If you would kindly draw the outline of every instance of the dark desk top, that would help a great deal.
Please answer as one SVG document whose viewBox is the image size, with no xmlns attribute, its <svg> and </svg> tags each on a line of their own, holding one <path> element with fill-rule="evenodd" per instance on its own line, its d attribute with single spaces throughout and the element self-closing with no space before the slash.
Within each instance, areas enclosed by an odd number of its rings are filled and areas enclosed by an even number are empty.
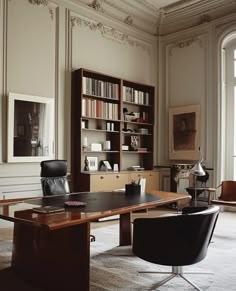
<svg viewBox="0 0 236 291">
<path fill-rule="evenodd" d="M 72 225 L 94 221 L 100 218 L 114 215 L 127 213 L 132 211 L 144 209 L 175 202 L 185 199 L 189 200 L 191 196 L 184 194 L 151 190 L 144 194 L 127 195 L 123 192 L 92 192 L 74 193 L 63 195 L 51 196 L 39 198 L 0 204 L 0 218 L 11 221 L 16 222 L 32 223 L 46 226 L 51 230 Z M 82 206 L 78 208 L 65 208 L 65 211 L 56 213 L 44 214 L 34 212 L 32 208 L 44 206 L 53 206 L 64 207 L 64 201 L 81 201 L 86 203 L 86 206 Z M 9 209 L 5 211 L 4 207 Z"/>
<path fill-rule="evenodd" d="M 64 202 L 69 201 L 78 201 L 85 202 L 86 206 L 79 207 L 73 208 L 66 208 L 66 211 L 77 211 L 86 213 L 108 211 L 130 206 L 151 202 L 157 201 L 161 199 L 160 197 L 151 194 L 145 193 L 145 195 L 126 195 L 125 192 L 86 192 L 82 193 L 73 193 L 66 195 L 61 195 L 39 198 L 27 201 L 30 204 L 41 206 L 47 206 L 45 205 L 53 206 L 64 207 Z"/>
</svg>

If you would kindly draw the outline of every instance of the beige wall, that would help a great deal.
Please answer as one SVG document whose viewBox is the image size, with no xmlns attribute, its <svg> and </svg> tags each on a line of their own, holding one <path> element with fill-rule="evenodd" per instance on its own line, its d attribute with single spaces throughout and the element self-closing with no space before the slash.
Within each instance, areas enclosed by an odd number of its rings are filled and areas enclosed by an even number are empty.
<svg viewBox="0 0 236 291">
<path fill-rule="evenodd" d="M 40 168 L 39 163 L 7 163 L 7 93 L 12 92 L 54 98 L 55 102 L 55 158 L 66 158 L 70 164 L 70 74 L 73 69 L 83 67 L 122 78 L 157 86 L 157 38 L 138 31 L 127 25 L 112 20 L 84 5 L 75 4 L 70 1 L 49 1 L 48 7 L 39 7 L 31 4 L 26 0 L 0 0 L 0 14 L 1 18 L 0 43 L 3 50 L 0 51 L 1 57 L 0 75 L 1 107 L 2 121 L 0 125 L 1 135 L 0 168 L 0 199 L 4 197 L 33 196 L 41 195 L 40 178 Z"/>
<path fill-rule="evenodd" d="M 220 158 L 221 145 L 220 140 L 221 133 L 220 128 L 221 105 L 220 80 L 220 57 L 221 53 L 220 46 L 220 42 L 226 34 L 235 31 L 235 14 L 231 14 L 222 18 L 188 29 L 160 38 L 159 71 L 160 72 L 159 83 L 160 90 L 159 117 L 158 138 L 160 142 L 158 148 L 158 160 L 160 164 L 185 163 L 189 163 L 189 161 L 184 159 L 170 162 L 168 154 L 168 141 L 169 137 L 168 128 L 168 111 L 169 107 L 176 107 L 190 105 L 199 104 L 201 109 L 200 118 L 200 144 L 204 159 L 204 164 L 209 168 L 213 168 L 210 181 L 214 186 L 219 184 L 221 175 Z"/>
<path fill-rule="evenodd" d="M 195 27 L 161 37 L 151 36 L 123 23 L 115 21 L 87 6 L 76 4 L 72 1 L 62 0 L 49 1 L 48 7 L 39 7 L 32 5 L 26 0 L 0 0 L 0 85 L 1 107 L 0 114 L 1 118 L 0 129 L 0 199 L 5 195 L 14 197 L 18 195 L 23 196 L 41 194 L 39 179 L 40 169 L 39 163 L 6 163 L 7 150 L 7 112 L 6 97 L 9 92 L 13 92 L 54 98 L 56 118 L 55 123 L 55 157 L 68 159 L 70 165 L 70 76 L 72 69 L 83 67 L 122 78 L 138 82 L 155 85 L 157 91 L 155 164 L 167 165 L 177 161 L 170 161 L 168 155 L 168 109 L 171 107 L 200 104 L 201 108 L 200 144 L 205 160 L 206 166 L 214 168 L 213 183 L 215 184 L 220 167 L 217 161 L 219 154 L 219 114 L 220 110 L 219 71 L 219 41 L 224 33 L 234 28 L 235 14 L 230 15 L 211 22 L 205 22 Z M 167 181 L 168 175 L 165 171 L 163 180 Z M 177 162 L 189 162 L 182 160 Z"/>
</svg>

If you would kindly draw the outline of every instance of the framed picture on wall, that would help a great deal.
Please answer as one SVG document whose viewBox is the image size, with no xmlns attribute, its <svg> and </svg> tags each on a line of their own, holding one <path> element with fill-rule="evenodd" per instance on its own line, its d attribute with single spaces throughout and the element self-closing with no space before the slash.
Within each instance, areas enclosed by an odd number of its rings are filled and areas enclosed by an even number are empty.
<svg viewBox="0 0 236 291">
<path fill-rule="evenodd" d="M 200 105 L 192 105 L 189 106 L 169 108 L 169 160 L 199 160 L 200 136 Z"/>
<path fill-rule="evenodd" d="M 7 129 L 8 133 L 7 144 L 7 162 L 39 162 L 46 159 L 54 159 L 54 100 L 53 98 L 15 93 L 10 92 L 8 96 L 8 112 Z"/>
</svg>

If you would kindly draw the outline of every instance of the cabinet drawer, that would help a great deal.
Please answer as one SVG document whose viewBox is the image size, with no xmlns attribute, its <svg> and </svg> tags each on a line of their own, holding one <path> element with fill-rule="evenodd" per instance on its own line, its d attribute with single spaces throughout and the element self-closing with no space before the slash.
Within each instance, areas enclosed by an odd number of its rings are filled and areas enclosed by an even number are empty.
<svg viewBox="0 0 236 291">
<path fill-rule="evenodd" d="M 91 175 L 90 184 L 90 191 L 110 191 L 118 189 L 125 188 L 125 184 L 129 183 L 128 174 L 116 173 L 113 174 L 107 174 Z"/>
</svg>

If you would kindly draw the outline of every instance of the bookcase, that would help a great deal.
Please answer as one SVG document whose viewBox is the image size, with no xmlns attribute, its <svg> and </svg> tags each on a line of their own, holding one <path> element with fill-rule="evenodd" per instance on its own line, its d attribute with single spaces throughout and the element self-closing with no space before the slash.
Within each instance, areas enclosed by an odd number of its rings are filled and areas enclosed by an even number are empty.
<svg viewBox="0 0 236 291">
<path fill-rule="evenodd" d="M 71 121 L 71 160 L 72 164 L 71 173 L 72 187 L 73 191 L 91 191 L 91 179 L 105 171 L 106 177 L 110 175 L 111 180 L 114 175 L 114 164 L 119 177 L 123 182 L 114 186 L 115 188 L 126 181 L 130 180 L 130 175 L 126 177 L 121 174 L 128 174 L 130 170 L 148 171 L 153 170 L 154 126 L 155 94 L 155 88 L 152 86 L 136 83 L 82 68 L 72 71 Z"/>
</svg>

